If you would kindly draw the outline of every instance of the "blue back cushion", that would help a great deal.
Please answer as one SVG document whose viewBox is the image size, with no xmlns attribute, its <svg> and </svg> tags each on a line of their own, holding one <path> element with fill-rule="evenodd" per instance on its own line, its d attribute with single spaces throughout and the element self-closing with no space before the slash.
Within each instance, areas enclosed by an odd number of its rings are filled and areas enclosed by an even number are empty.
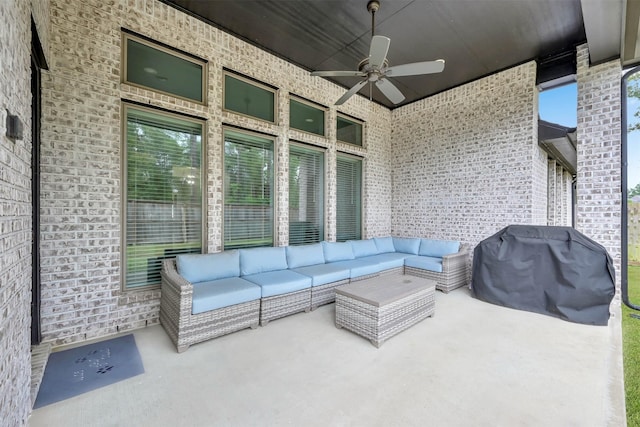
<svg viewBox="0 0 640 427">
<path fill-rule="evenodd" d="M 284 270 L 288 268 L 285 247 L 259 247 L 261 248 L 240 249 L 240 274 L 243 276 L 260 273 L 279 270 Z"/>
<path fill-rule="evenodd" d="M 460 241 L 436 240 L 422 238 L 421 240 L 419 254 L 420 255 L 424 256 L 441 257 L 445 255 L 456 253 L 460 250 Z"/>
<path fill-rule="evenodd" d="M 315 244 L 297 246 L 287 246 L 286 249 L 287 262 L 289 268 L 296 268 L 325 263 L 323 248 L 322 243 L 317 243 Z"/>
<path fill-rule="evenodd" d="M 187 280 L 192 283 L 214 280 L 223 278 L 238 277 L 240 274 L 239 253 L 236 249 L 224 252 L 208 254 L 190 254 L 178 255 L 176 258 L 176 264 L 178 273 Z"/>
<path fill-rule="evenodd" d="M 322 242 L 323 245 L 324 255 L 326 262 L 333 262 L 346 260 L 350 260 L 355 258 L 352 248 L 351 244 L 348 242 Z"/>
<path fill-rule="evenodd" d="M 395 252 L 395 248 L 391 237 L 384 237 L 380 238 L 375 238 L 373 239 L 377 247 L 378 251 L 378 253 L 382 253 Z"/>
<path fill-rule="evenodd" d="M 359 258 L 368 256 L 377 255 L 378 251 L 376 244 L 373 240 L 369 239 L 370 240 L 355 240 L 349 241 L 352 247 L 353 253 L 355 258 Z"/>
<path fill-rule="evenodd" d="M 400 252 L 404 253 L 418 255 L 421 242 L 419 238 L 408 238 L 392 237 L 393 243 L 396 252 Z"/>
</svg>

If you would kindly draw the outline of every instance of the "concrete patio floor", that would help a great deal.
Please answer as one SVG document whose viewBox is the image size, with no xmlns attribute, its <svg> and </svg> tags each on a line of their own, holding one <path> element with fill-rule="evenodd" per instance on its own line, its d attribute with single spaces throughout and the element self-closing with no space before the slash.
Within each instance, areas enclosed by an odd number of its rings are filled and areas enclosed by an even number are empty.
<svg viewBox="0 0 640 427">
<path fill-rule="evenodd" d="M 277 426 L 281 425 L 328 426 L 621 426 L 625 424 L 619 316 L 610 320 L 608 327 L 574 324 L 546 316 L 499 307 L 473 299 L 466 288 L 446 294 L 436 293 L 436 314 L 375 348 L 370 342 L 334 325 L 334 304 L 274 321 L 256 330 L 246 330 L 190 347 L 186 353 L 178 354 L 160 325 L 133 332 L 146 370 L 145 374 L 33 411 L 30 426 Z"/>
</svg>

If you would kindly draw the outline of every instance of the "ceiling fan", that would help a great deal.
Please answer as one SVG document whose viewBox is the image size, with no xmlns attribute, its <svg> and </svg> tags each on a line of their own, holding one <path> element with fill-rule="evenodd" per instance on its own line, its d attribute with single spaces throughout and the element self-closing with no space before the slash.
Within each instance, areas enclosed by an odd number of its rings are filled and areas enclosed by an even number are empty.
<svg viewBox="0 0 640 427">
<path fill-rule="evenodd" d="M 391 40 L 386 36 L 374 35 L 375 23 L 375 13 L 380 9 L 380 2 L 376 0 L 370 0 L 367 5 L 367 10 L 372 14 L 372 37 L 370 47 L 369 56 L 360 62 L 357 71 L 312 71 L 311 76 L 338 77 L 366 77 L 355 85 L 336 101 L 334 105 L 341 105 L 368 83 L 375 84 L 385 97 L 395 104 L 402 102 L 405 98 L 401 92 L 387 77 L 396 77 L 427 74 L 438 73 L 443 71 L 445 64 L 443 59 L 405 64 L 390 67 L 386 57 Z"/>
</svg>

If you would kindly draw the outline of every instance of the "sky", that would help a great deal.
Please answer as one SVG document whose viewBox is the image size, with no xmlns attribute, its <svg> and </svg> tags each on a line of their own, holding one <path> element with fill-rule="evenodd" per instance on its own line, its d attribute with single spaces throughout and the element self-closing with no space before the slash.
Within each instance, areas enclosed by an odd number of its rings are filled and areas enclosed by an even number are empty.
<svg viewBox="0 0 640 427">
<path fill-rule="evenodd" d="M 575 127 L 577 123 L 577 83 L 572 83 L 552 89 L 541 92 L 539 96 L 539 114 L 541 119 L 568 127 Z M 627 172 L 628 184 L 628 188 L 634 187 L 640 183 L 640 130 L 636 130 L 628 134 L 627 144 L 628 164 Z M 628 124 L 632 124 L 638 120 L 633 117 L 634 112 L 640 109 L 640 100 L 632 98 L 629 99 L 627 108 L 628 114 L 627 120 Z"/>
</svg>

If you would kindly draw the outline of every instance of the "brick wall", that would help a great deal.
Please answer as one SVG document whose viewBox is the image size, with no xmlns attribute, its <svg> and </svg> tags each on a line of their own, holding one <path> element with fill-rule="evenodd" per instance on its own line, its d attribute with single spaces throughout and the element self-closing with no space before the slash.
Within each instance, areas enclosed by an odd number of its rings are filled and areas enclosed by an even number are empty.
<svg viewBox="0 0 640 427">
<path fill-rule="evenodd" d="M 343 89 L 273 56 L 155 0 L 52 0 L 51 16 L 50 71 L 43 78 L 44 108 L 42 163 L 42 265 L 43 294 L 42 315 L 44 340 L 59 344 L 80 341 L 158 322 L 159 291 L 120 292 L 120 268 L 123 261 L 120 251 L 121 173 L 121 98 L 207 118 L 207 232 L 209 252 L 220 251 L 222 239 L 222 123 L 275 135 L 276 139 L 276 206 L 277 218 L 276 245 L 285 245 L 288 239 L 288 140 L 293 139 L 327 148 L 327 239 L 335 240 L 335 158 L 337 150 L 363 156 L 366 187 L 364 193 L 364 234 L 368 236 L 390 234 L 391 172 L 390 111 L 358 95 L 341 107 L 339 111 L 365 121 L 365 148 L 337 143 L 333 124 L 325 139 L 288 128 L 288 94 L 295 94 L 329 107 L 342 95 Z M 209 60 L 208 106 L 199 105 L 120 83 L 121 27 Z M 278 123 L 270 124 L 221 110 L 223 66 L 279 88 L 278 95 Z M 330 123 L 335 123 L 336 109 L 332 106 L 328 113 Z"/>
<path fill-rule="evenodd" d="M 547 224 L 547 157 L 537 145 L 537 91 L 535 87 L 536 67 L 534 62 L 516 67 L 397 109 L 393 110 L 392 147 L 393 192 L 392 207 L 392 234 L 403 236 L 428 236 L 436 238 L 457 239 L 474 245 L 510 223 Z"/>
<path fill-rule="evenodd" d="M 31 275 L 32 204 L 31 199 L 31 74 L 30 70 L 31 38 L 31 2 L 19 0 L 5 0 L 0 3 L 0 55 L 0 288 L 0 424 L 10 426 L 25 425 L 31 409 L 30 392 L 30 377 Z M 12 140 L 6 137 L 6 112 L 18 116 L 24 127 L 24 137 L 19 140 Z M 32 12 L 37 22 L 46 22 L 47 1 L 41 1 L 38 9 Z M 44 44 L 48 41 L 45 31 L 40 34 Z"/>
<path fill-rule="evenodd" d="M 613 258 L 616 271 L 616 279 L 618 290 L 620 285 L 621 243 L 621 102 L 620 94 L 621 68 L 618 60 L 594 66 L 589 66 L 588 48 L 584 45 L 578 48 L 577 59 L 578 107 L 577 126 L 577 229 L 604 246 Z"/>
<path fill-rule="evenodd" d="M 548 184 L 547 225 L 552 226 L 572 226 L 572 179 L 571 174 L 564 169 L 556 160 L 548 159 Z"/>
</svg>

